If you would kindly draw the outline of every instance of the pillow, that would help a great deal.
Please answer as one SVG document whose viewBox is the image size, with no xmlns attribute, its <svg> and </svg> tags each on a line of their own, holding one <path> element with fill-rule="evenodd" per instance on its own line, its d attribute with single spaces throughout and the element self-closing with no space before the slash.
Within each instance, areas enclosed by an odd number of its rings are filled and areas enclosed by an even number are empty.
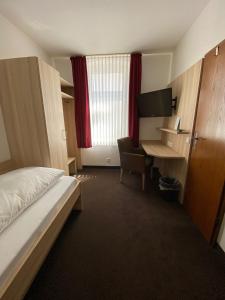
<svg viewBox="0 0 225 300">
<path fill-rule="evenodd" d="M 39 199 L 45 192 L 57 182 L 59 178 L 63 176 L 64 172 L 63 170 L 53 169 L 54 168 L 34 167 L 29 167 L 25 168 L 19 169 L 0 175 L 0 232 L 2 231 L 10 224 L 28 207 L 33 203 Z"/>
</svg>

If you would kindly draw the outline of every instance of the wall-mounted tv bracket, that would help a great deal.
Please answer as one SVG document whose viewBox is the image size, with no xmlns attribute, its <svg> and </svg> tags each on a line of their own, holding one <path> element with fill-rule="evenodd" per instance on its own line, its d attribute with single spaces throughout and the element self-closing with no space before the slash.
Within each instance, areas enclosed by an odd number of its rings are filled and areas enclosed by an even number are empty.
<svg viewBox="0 0 225 300">
<path fill-rule="evenodd" d="M 176 96 L 173 100 L 172 98 L 172 107 L 176 112 L 177 104 L 177 98 Z"/>
</svg>

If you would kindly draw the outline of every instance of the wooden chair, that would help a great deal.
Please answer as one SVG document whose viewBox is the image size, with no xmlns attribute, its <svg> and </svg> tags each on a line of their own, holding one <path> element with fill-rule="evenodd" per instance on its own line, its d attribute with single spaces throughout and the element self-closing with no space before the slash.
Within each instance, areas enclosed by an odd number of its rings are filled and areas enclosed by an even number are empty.
<svg viewBox="0 0 225 300">
<path fill-rule="evenodd" d="M 142 190 L 146 189 L 145 188 L 146 168 L 146 167 L 150 165 L 150 162 L 146 162 L 145 152 L 142 149 L 133 147 L 133 144 L 131 138 L 127 137 L 116 140 L 118 141 L 118 145 L 120 157 L 120 182 L 122 182 L 123 178 L 124 171 L 136 172 L 141 174 L 142 176 Z"/>
</svg>

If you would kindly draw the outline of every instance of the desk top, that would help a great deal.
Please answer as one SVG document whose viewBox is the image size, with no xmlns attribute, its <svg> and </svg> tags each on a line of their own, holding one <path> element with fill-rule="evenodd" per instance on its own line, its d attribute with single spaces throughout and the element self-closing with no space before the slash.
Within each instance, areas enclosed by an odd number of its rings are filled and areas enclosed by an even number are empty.
<svg viewBox="0 0 225 300">
<path fill-rule="evenodd" d="M 160 158 L 171 159 L 184 159 L 184 157 L 168 146 L 162 143 L 162 141 L 158 140 L 145 140 L 140 142 L 144 150 L 148 155 Z"/>
</svg>

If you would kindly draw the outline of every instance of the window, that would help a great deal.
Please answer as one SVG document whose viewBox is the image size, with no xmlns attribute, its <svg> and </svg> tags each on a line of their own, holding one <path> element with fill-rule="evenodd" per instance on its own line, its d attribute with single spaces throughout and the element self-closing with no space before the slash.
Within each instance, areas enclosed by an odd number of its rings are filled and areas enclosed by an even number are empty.
<svg viewBox="0 0 225 300">
<path fill-rule="evenodd" d="M 93 146 L 102 145 L 117 145 L 117 139 L 128 135 L 128 104 L 129 82 L 130 60 L 130 55 L 107 55 L 105 56 L 87 56 L 87 67 L 89 91 L 90 114 L 92 141 Z"/>
</svg>

